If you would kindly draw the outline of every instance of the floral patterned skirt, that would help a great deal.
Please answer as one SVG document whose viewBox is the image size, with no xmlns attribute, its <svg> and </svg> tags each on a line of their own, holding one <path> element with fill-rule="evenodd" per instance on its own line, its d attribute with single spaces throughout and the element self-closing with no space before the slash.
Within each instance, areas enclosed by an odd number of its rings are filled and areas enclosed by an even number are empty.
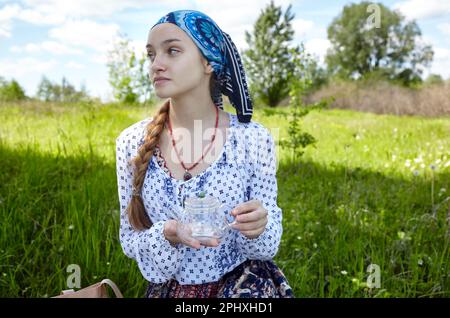
<svg viewBox="0 0 450 318">
<path fill-rule="evenodd" d="M 281 270 L 277 267 L 273 261 L 247 260 L 230 272 L 224 275 L 219 281 L 204 284 L 188 285 L 180 285 L 174 278 L 162 284 L 149 283 L 145 296 L 147 298 L 294 298 L 293 292 Z"/>
</svg>

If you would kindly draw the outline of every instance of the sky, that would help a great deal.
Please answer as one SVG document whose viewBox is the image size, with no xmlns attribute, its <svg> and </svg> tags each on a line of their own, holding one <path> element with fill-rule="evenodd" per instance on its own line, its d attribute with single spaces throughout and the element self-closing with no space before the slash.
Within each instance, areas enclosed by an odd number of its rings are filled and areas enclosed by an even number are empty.
<svg viewBox="0 0 450 318">
<path fill-rule="evenodd" d="M 30 97 L 36 93 L 37 86 L 44 75 L 53 82 L 60 82 L 63 76 L 78 89 L 84 84 L 90 95 L 99 97 L 104 101 L 112 100 L 112 90 L 108 83 L 107 54 L 118 35 L 122 34 L 129 38 L 136 52 L 145 52 L 145 45 L 149 29 L 160 18 L 171 11 L 185 9 L 202 11 L 213 19 L 221 29 L 229 34 L 240 51 L 248 47 L 245 41 L 245 31 L 252 31 L 253 25 L 264 7 L 269 4 L 271 0 L 181 0 L 177 1 L 159 0 L 79 0 L 75 1 L 49 0 L 30 0 L 16 1 L 0 0 L 0 75 L 7 80 L 16 79 Z M 409 20 L 415 20 L 421 29 L 423 42 L 432 45 L 435 54 L 433 64 L 425 71 L 424 77 L 431 73 L 440 75 L 445 79 L 450 78 L 450 0 L 384 0 L 380 2 L 389 8 L 398 10 Z M 282 7 L 284 12 L 290 3 L 295 17 L 292 23 L 295 33 L 293 44 L 304 42 L 306 50 L 322 61 L 329 45 L 326 29 L 346 4 L 357 3 L 361 1 L 327 0 L 322 1 L 292 0 L 274 0 L 275 4 Z"/>
</svg>

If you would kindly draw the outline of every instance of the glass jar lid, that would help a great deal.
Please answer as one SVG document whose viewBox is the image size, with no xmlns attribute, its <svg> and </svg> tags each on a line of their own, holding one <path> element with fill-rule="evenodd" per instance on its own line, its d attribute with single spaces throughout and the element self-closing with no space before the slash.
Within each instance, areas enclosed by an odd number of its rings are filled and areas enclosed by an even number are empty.
<svg viewBox="0 0 450 318">
<path fill-rule="evenodd" d="M 212 196 L 207 195 L 201 196 L 197 195 L 197 196 L 186 198 L 185 203 L 185 208 L 190 209 L 206 209 L 204 210 L 215 208 L 219 205 L 219 203 L 218 199 Z"/>
</svg>

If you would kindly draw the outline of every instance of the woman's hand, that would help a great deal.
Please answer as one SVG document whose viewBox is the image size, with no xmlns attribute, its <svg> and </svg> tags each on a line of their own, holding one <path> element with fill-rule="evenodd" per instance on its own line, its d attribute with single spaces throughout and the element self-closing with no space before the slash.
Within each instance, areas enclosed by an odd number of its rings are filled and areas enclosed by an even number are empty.
<svg viewBox="0 0 450 318">
<path fill-rule="evenodd" d="M 201 246 L 213 247 L 217 247 L 220 243 L 218 239 L 203 239 L 200 241 L 196 239 L 191 236 L 191 231 L 189 227 L 182 224 L 175 220 L 167 220 L 164 225 L 164 230 L 163 232 L 165 237 L 171 244 L 173 246 L 180 243 L 199 250 Z"/>
<path fill-rule="evenodd" d="M 231 215 L 236 216 L 236 222 L 233 223 L 232 228 L 238 230 L 245 236 L 250 239 L 256 238 L 264 231 L 266 226 L 268 222 L 268 211 L 263 207 L 261 202 L 257 200 L 251 200 L 241 204 L 236 207 L 231 211 Z"/>
</svg>

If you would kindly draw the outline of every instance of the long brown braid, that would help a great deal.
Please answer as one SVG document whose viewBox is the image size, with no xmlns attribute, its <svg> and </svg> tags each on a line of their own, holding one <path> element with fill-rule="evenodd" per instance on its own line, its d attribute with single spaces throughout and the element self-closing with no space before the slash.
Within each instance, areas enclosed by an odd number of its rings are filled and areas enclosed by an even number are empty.
<svg viewBox="0 0 450 318">
<path fill-rule="evenodd" d="M 137 155 L 130 160 L 134 167 L 133 192 L 140 194 L 143 184 L 148 166 L 153 154 L 155 147 L 158 143 L 166 121 L 169 114 L 170 101 L 168 99 L 158 110 L 156 114 L 147 126 L 143 144 L 138 148 Z M 137 230 L 142 230 L 150 228 L 152 224 L 151 220 L 147 216 L 141 195 L 133 195 L 127 209 L 130 224 Z"/>
<path fill-rule="evenodd" d="M 147 126 L 143 144 L 138 149 L 136 157 L 132 158 L 130 161 L 134 166 L 133 189 L 133 193 L 138 194 L 139 195 L 133 195 L 128 206 L 127 210 L 129 221 L 133 228 L 140 231 L 151 227 L 152 223 L 146 212 L 142 198 L 141 192 L 147 169 L 155 148 L 159 141 L 159 139 L 169 115 L 170 101 L 168 100 L 157 110 L 156 114 Z M 214 72 L 210 80 L 210 90 L 211 96 L 218 88 Z"/>
</svg>

